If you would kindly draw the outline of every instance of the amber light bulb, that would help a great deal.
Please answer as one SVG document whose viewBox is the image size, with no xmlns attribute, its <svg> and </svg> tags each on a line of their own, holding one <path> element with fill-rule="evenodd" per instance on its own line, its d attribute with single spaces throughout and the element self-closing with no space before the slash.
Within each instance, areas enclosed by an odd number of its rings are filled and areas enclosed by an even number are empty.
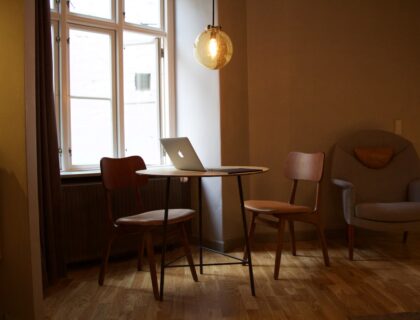
<svg viewBox="0 0 420 320">
<path fill-rule="evenodd" d="M 216 39 L 215 38 L 211 38 L 208 45 L 209 45 L 209 49 L 208 47 L 209 53 L 211 58 L 216 58 L 218 51 L 218 44 Z"/>
<path fill-rule="evenodd" d="M 233 53 L 233 48 L 232 43 L 229 37 L 226 33 L 222 31 L 220 26 L 211 26 L 209 25 L 206 30 L 199 35 L 197 37 L 194 44 L 194 55 L 197 61 L 204 66 L 210 69 L 219 69 L 223 67 L 231 60 Z"/>
</svg>

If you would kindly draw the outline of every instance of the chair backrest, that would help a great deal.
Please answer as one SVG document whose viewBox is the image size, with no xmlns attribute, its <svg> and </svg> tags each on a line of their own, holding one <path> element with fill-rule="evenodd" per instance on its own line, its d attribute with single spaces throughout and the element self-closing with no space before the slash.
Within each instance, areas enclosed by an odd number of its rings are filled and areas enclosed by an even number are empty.
<svg viewBox="0 0 420 320">
<path fill-rule="evenodd" d="M 411 142 L 404 138 L 393 133 L 379 130 L 369 130 L 358 132 L 345 137 L 338 141 L 335 146 L 332 160 L 331 177 L 348 181 L 355 185 L 355 199 L 356 203 L 367 202 L 400 202 L 407 201 L 407 185 L 413 180 L 420 177 L 420 163 L 416 152 Z M 383 168 L 377 169 L 372 169 L 363 164 L 355 155 L 355 148 L 377 148 L 379 147 L 385 147 L 393 149 L 393 155 L 390 161 Z"/>
<path fill-rule="evenodd" d="M 147 183 L 147 176 L 141 176 L 136 174 L 135 171 L 139 170 L 146 169 L 146 166 L 142 158 L 138 156 L 130 156 L 132 157 L 120 158 L 101 158 L 100 164 L 103 186 L 104 184 L 105 189 L 110 191 L 115 190 L 129 188 L 136 188 L 141 186 Z"/>
<path fill-rule="evenodd" d="M 316 187 L 314 208 L 314 212 L 318 211 L 320 194 L 320 184 L 323 174 L 324 162 L 325 154 L 322 152 L 312 153 L 294 152 L 290 152 L 286 159 L 284 171 L 285 176 L 293 181 L 292 188 L 289 200 L 291 204 L 295 203 L 295 197 L 298 184 L 299 181 L 305 181 L 316 182 Z"/>
<path fill-rule="evenodd" d="M 318 182 L 322 179 L 324 163 L 324 159 L 325 155 L 321 152 L 314 153 L 290 152 L 286 159 L 284 171 L 284 175 L 288 178 L 292 180 L 302 180 L 309 181 Z"/>
<path fill-rule="evenodd" d="M 114 216 L 113 218 L 112 194 L 118 191 L 127 192 L 131 192 L 135 198 L 135 209 L 137 213 L 141 212 L 143 209 L 139 188 L 147 183 L 148 179 L 147 176 L 141 176 L 134 173 L 138 170 L 146 169 L 146 166 L 142 158 L 138 156 L 130 156 L 132 157 L 120 158 L 101 158 L 100 165 L 103 185 L 106 191 L 107 208 L 108 216 L 108 222 L 113 224 Z"/>
</svg>

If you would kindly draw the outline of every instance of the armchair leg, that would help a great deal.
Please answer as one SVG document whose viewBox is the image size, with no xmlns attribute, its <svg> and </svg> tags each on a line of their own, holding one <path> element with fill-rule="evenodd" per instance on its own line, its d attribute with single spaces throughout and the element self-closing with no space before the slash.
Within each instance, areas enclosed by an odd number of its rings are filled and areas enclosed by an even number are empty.
<svg viewBox="0 0 420 320">
<path fill-rule="evenodd" d="M 403 235 L 403 243 L 405 244 L 407 241 L 408 235 L 408 231 L 405 231 Z"/>
<path fill-rule="evenodd" d="M 290 238 L 292 250 L 292 255 L 295 256 L 296 256 L 296 245 L 295 236 L 294 225 L 294 221 L 290 220 L 288 222 L 289 226 Z"/>
<path fill-rule="evenodd" d="M 354 226 L 350 225 L 348 225 L 347 228 L 348 240 L 349 256 L 349 260 L 353 260 L 353 256 L 354 242 Z"/>
<path fill-rule="evenodd" d="M 274 280 L 278 280 L 281 258 L 283 243 L 284 230 L 285 224 L 285 220 L 280 218 L 278 226 L 278 231 L 277 248 L 275 260 L 274 275 Z"/>
</svg>

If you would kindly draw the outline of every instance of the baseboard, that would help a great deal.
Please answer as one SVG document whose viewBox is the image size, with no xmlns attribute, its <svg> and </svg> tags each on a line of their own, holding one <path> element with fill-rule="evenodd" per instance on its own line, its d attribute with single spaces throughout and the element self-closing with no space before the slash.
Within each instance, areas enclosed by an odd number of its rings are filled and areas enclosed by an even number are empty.
<svg viewBox="0 0 420 320">
<path fill-rule="evenodd" d="M 225 252 L 225 243 L 224 241 L 220 241 L 214 240 L 203 239 L 203 245 L 211 249 L 223 252 Z M 192 237 L 191 242 L 193 244 L 197 245 L 199 242 L 198 238 L 196 237 Z"/>
<path fill-rule="evenodd" d="M 244 246 L 244 240 L 242 236 L 241 238 L 227 239 L 219 244 L 219 247 L 223 249 L 224 253 Z M 295 232 L 295 237 L 297 241 L 307 241 L 317 239 L 317 235 L 316 230 L 299 230 Z M 258 243 L 277 242 L 277 236 L 276 232 L 271 232 L 269 233 L 258 233 L 254 235 L 254 242 Z M 331 239 L 344 238 L 346 234 L 345 232 L 345 228 L 338 228 L 332 229 L 325 230 L 325 235 L 327 239 Z M 286 242 L 290 242 L 290 235 L 286 230 L 284 241 Z"/>
<path fill-rule="evenodd" d="M 203 243 L 206 247 L 223 252 L 227 252 L 244 247 L 244 241 L 243 237 L 237 237 L 239 238 L 227 239 L 223 241 L 207 240 L 203 240 Z M 387 238 L 395 236 L 396 237 L 400 236 L 399 233 L 382 232 L 358 228 L 357 227 L 356 233 L 363 237 L 381 237 L 386 236 Z M 299 230 L 295 231 L 296 241 L 307 241 L 317 239 L 317 235 L 316 230 Z M 276 232 L 268 232 L 266 233 L 258 233 L 254 235 L 254 242 L 258 243 L 277 242 L 277 236 Z M 325 230 L 325 235 L 327 239 L 345 239 L 346 235 L 346 231 L 345 227 L 338 227 L 340 228 L 328 229 Z M 290 235 L 286 230 L 284 241 L 286 242 L 290 242 Z M 193 238 L 193 243 L 197 244 L 199 239 Z M 420 235 L 413 232 L 413 237 L 419 237 Z"/>
</svg>

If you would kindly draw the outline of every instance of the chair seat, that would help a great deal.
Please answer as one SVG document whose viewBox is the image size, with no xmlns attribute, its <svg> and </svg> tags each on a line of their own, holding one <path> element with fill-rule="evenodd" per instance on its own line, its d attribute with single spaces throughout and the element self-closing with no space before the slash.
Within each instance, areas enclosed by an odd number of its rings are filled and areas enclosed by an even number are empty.
<svg viewBox="0 0 420 320">
<path fill-rule="evenodd" d="M 363 203 L 356 205 L 355 212 L 355 216 L 359 218 L 376 221 L 387 222 L 407 222 L 420 221 L 420 202 L 395 202 L 393 203 Z"/>
<path fill-rule="evenodd" d="M 298 205 L 291 204 L 286 202 L 273 201 L 267 200 L 247 200 L 244 204 L 246 209 L 256 212 L 264 213 L 269 214 L 277 214 L 286 213 L 284 214 L 293 213 L 308 213 L 314 211 L 310 207 Z"/>
<path fill-rule="evenodd" d="M 148 211 L 143 213 L 119 218 L 114 222 L 118 225 L 122 225 L 131 226 L 135 225 L 148 226 L 155 226 L 162 225 L 164 221 L 164 214 L 165 210 L 156 210 L 152 211 Z M 192 219 L 195 210 L 189 209 L 169 209 L 168 218 L 168 224 L 173 224 Z"/>
</svg>

